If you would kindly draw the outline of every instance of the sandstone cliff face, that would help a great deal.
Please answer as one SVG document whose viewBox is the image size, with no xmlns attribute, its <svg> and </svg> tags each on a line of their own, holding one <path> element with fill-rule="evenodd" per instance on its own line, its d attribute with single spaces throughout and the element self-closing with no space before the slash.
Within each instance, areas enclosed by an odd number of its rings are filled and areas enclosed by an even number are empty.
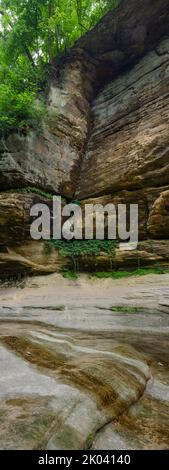
<svg viewBox="0 0 169 470">
<path fill-rule="evenodd" d="M 72 259 L 66 257 L 62 257 L 54 248 L 50 248 L 42 241 L 33 241 L 30 236 L 30 226 L 32 219 L 30 216 L 30 207 L 38 202 L 47 204 L 50 210 L 51 216 L 51 231 L 52 229 L 52 202 L 35 194 L 2 193 L 0 196 L 0 223 L 2 228 L 0 232 L 0 276 L 2 279 L 8 277 L 17 277 L 19 272 L 21 275 L 51 273 L 74 268 Z M 99 256 L 95 257 L 91 256 L 81 256 L 78 263 L 80 271 L 108 271 L 114 269 L 127 267 L 132 268 L 139 266 L 151 266 L 155 264 L 162 265 L 169 265 L 169 244 L 168 233 L 166 230 L 168 222 L 168 200 L 167 198 L 169 191 L 162 191 L 162 187 L 157 189 L 149 191 L 149 205 L 150 215 L 148 218 L 147 207 L 147 202 L 142 191 L 135 191 L 130 200 L 132 194 L 127 191 L 123 191 L 114 197 L 110 195 L 82 202 L 82 209 L 85 202 L 99 203 L 106 205 L 109 201 L 115 204 L 133 201 L 134 196 L 139 205 L 140 239 L 137 250 L 125 252 L 119 250 L 118 245 L 115 251 L 114 256 L 111 260 L 107 254 L 103 253 Z M 154 239 L 148 240 L 148 236 L 153 236 Z M 155 205 L 151 202 L 156 199 Z M 165 241 L 160 239 L 165 237 Z M 63 201 L 62 206 L 66 203 Z M 160 194 L 159 199 L 157 194 Z"/>
<path fill-rule="evenodd" d="M 33 131 L 25 135 L 11 135 L 6 141 L 2 140 L 0 146 L 0 186 L 1 190 L 23 186 L 31 184 L 40 188 L 44 188 L 71 198 L 76 190 L 81 160 L 87 141 L 88 132 L 90 125 L 90 107 L 91 101 L 99 88 L 103 86 L 104 81 L 109 81 L 125 67 L 130 65 L 143 54 L 157 44 L 161 36 L 168 32 L 169 14 L 169 7 L 168 0 L 142 0 L 135 2 L 135 0 L 121 0 L 118 8 L 108 13 L 93 30 L 80 39 L 59 65 L 55 64 L 53 71 L 53 78 L 50 83 L 48 99 L 49 123 L 45 125 L 44 131 L 37 135 Z"/>
<path fill-rule="evenodd" d="M 11 135 L 0 143 L 0 223 L 2 227 L 0 237 L 0 271 L 9 272 L 13 257 L 14 263 L 18 259 L 16 271 L 28 261 L 29 272 L 37 272 L 39 267 L 39 272 L 43 271 L 42 267 L 50 272 L 59 269 L 57 254 L 47 263 L 41 246 L 38 251 L 38 263 L 34 262 L 32 244 L 29 235 L 30 216 L 29 211 L 33 203 L 42 201 L 41 197 L 15 193 L 15 188 L 29 186 L 34 186 L 64 196 L 69 200 L 73 198 L 80 199 L 82 206 L 87 202 L 106 204 L 112 202 L 116 205 L 120 203 L 139 203 L 139 256 L 145 265 L 157 262 L 168 262 L 169 216 L 169 90 L 169 2 L 164 0 L 145 1 L 121 0 L 118 8 L 104 17 L 93 30 L 80 39 L 63 59 L 60 67 L 54 64 L 54 74 L 49 85 L 49 91 L 47 103 L 49 118 L 42 131 L 37 134 L 31 130 L 27 135 Z M 115 266 L 137 265 L 138 252 L 121 254 L 117 248 Z M 109 266 L 104 256 L 97 260 L 97 269 Z M 82 261 L 82 269 L 90 269 L 92 260 Z M 2 192 L 12 188 L 13 193 Z M 63 265 L 70 262 L 64 260 Z"/>
<path fill-rule="evenodd" d="M 38 133 L 33 131 L 29 132 L 26 136 L 22 134 L 12 134 L 5 141 L 2 139 L 0 145 L 0 189 L 14 188 L 26 186 L 30 185 L 64 195 L 71 198 L 75 191 L 79 169 L 79 165 L 87 136 L 90 116 L 89 98 L 92 92 L 92 86 L 95 81 L 94 68 L 91 64 L 83 61 L 72 59 L 70 66 L 62 69 L 62 81 L 54 79 L 51 83 L 47 102 L 48 122 L 44 125 L 44 129 Z M 85 72 L 85 81 L 83 78 Z"/>
<path fill-rule="evenodd" d="M 77 192 L 77 196 L 81 198 L 112 193 L 124 189 L 132 190 L 156 186 L 161 186 L 169 183 L 169 163 L 168 159 L 169 143 L 168 137 L 169 133 L 169 92 L 168 88 L 169 76 L 169 40 L 166 40 L 139 62 L 135 67 L 112 82 L 101 92 L 94 102 L 92 108 L 93 123 L 86 153 L 83 160 L 81 175 Z"/>
</svg>

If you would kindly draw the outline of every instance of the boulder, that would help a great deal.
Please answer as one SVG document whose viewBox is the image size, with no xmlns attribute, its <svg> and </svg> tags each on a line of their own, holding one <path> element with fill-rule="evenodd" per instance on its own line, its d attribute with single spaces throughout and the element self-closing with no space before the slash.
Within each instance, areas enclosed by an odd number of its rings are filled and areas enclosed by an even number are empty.
<svg viewBox="0 0 169 470">
<path fill-rule="evenodd" d="M 30 215 L 30 210 L 33 205 L 38 203 L 47 204 L 49 208 L 52 207 L 52 202 L 47 199 L 36 194 L 27 194 L 21 193 L 5 192 L 0 194 L 0 224 L 1 228 L 0 233 L 0 244 L 8 245 L 9 244 L 14 244 L 14 246 L 17 242 L 24 241 L 30 239 L 30 226 L 33 219 Z"/>
<path fill-rule="evenodd" d="M 163 238 L 169 239 L 169 190 L 162 192 L 159 197 L 155 202 L 150 213 L 148 221 L 148 231 L 151 236 L 155 238 L 160 239 L 160 238 L 165 239 Z"/>
<path fill-rule="evenodd" d="M 70 265 L 69 261 L 65 258 L 60 256 L 58 252 L 52 247 L 49 251 L 43 242 L 30 241 L 27 241 L 14 245 L 6 247 L 6 251 L 0 252 L 0 279 L 15 278 L 21 276 L 47 274 L 58 272 L 62 270 Z"/>
</svg>

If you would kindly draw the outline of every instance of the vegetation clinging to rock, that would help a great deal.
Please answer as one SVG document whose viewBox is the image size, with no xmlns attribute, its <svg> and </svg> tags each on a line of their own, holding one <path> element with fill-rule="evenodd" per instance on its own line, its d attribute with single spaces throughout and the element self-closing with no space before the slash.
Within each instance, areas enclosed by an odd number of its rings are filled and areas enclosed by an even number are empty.
<svg viewBox="0 0 169 470">
<path fill-rule="evenodd" d="M 112 260 L 114 257 L 116 244 L 114 240 L 74 240 L 70 241 L 58 240 L 47 240 L 45 243 L 46 249 L 51 250 L 52 246 L 59 251 L 60 255 L 64 257 L 70 257 L 73 262 L 75 272 L 78 271 L 78 259 L 83 256 L 90 256 L 94 257 L 99 256 L 102 252 L 108 254 L 110 258 L 110 264 L 112 264 Z"/>
<path fill-rule="evenodd" d="M 42 97 L 37 100 L 40 96 L 39 92 L 43 90 L 50 69 L 49 65 L 53 66 L 54 58 L 58 58 L 62 54 L 82 35 L 96 24 L 99 19 L 111 8 L 117 5 L 118 0 L 103 0 L 97 1 L 87 0 L 0 0 L 0 136 L 6 135 L 9 131 L 26 131 L 29 126 L 39 130 L 46 115 L 44 109 L 45 105 Z"/>
</svg>

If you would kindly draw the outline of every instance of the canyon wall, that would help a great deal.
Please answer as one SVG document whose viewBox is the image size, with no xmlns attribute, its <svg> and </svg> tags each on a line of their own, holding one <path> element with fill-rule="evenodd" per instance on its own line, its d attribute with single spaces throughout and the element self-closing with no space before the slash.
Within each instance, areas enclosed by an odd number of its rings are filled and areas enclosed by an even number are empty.
<svg viewBox="0 0 169 470">
<path fill-rule="evenodd" d="M 151 0 L 145 1 L 121 0 L 118 7 L 107 14 L 94 29 L 81 38 L 63 58 L 60 64 L 54 63 L 47 101 L 48 121 L 37 134 L 32 130 L 26 134 L 12 134 L 0 141 L 0 276 L 4 277 L 19 272 L 31 273 L 56 271 L 70 265 L 70 261 L 62 258 L 54 250 L 47 254 L 43 242 L 34 242 L 29 238 L 30 208 L 35 202 L 49 202 L 47 197 L 31 193 L 23 194 L 23 188 L 35 188 L 63 196 L 66 200 L 79 199 L 83 207 L 85 202 L 100 203 L 139 203 L 139 243 L 137 251 L 122 253 L 116 248 L 115 267 L 136 266 L 139 258 L 143 266 L 158 263 L 167 265 L 169 261 L 169 23 L 169 2 L 164 0 Z M 96 266 L 97 270 L 108 269 L 109 264 L 106 255 L 102 254 L 97 261 Z M 93 261 L 90 259 L 84 263 L 81 259 L 81 269 L 91 269 Z"/>
</svg>

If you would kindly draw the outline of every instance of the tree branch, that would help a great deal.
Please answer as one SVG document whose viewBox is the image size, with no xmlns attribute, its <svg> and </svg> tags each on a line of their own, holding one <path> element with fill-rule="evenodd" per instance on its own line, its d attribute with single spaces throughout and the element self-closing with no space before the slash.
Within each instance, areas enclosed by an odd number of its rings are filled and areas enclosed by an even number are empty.
<svg viewBox="0 0 169 470">
<path fill-rule="evenodd" d="M 25 44 L 24 43 L 23 47 L 28 58 L 31 63 L 33 68 L 35 68 L 35 64 L 33 58 L 29 49 L 27 45 Z"/>
<path fill-rule="evenodd" d="M 82 29 L 83 28 L 85 31 L 89 31 L 88 30 L 83 24 L 79 22 L 79 27 L 80 25 Z"/>
</svg>

